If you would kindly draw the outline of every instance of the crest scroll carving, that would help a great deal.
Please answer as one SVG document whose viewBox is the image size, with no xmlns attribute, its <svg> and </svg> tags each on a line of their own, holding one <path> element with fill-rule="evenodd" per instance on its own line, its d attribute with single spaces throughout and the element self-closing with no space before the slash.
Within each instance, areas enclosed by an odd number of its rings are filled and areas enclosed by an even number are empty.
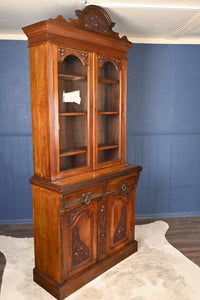
<svg viewBox="0 0 200 300">
<path fill-rule="evenodd" d="M 116 23 L 113 23 L 106 11 L 100 7 L 98 7 L 94 5 L 89 5 L 91 6 L 87 6 L 83 11 L 79 10 L 74 11 L 79 19 L 79 23 L 83 25 L 87 30 L 96 31 L 101 33 L 106 34 L 112 31 L 112 29 L 115 24 Z"/>
</svg>

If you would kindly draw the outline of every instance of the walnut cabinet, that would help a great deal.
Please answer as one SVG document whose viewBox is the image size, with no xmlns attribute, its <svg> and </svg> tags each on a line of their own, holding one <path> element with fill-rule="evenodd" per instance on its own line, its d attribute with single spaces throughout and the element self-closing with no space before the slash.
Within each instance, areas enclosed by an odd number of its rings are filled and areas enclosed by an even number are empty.
<svg viewBox="0 0 200 300">
<path fill-rule="evenodd" d="M 127 52 L 132 46 L 125 36 L 121 38 L 111 29 L 114 25 L 106 11 L 99 7 L 91 5 L 87 7 L 82 11 L 76 11 L 77 19 L 71 19 L 69 23 L 61 16 L 22 28 L 28 37 L 30 67 L 33 152 L 34 175 L 30 180 L 32 187 L 35 260 L 34 280 L 59 300 L 64 298 L 112 266 L 137 250 L 137 243 L 134 237 L 135 219 L 135 191 L 142 167 L 126 163 L 126 116 Z"/>
</svg>

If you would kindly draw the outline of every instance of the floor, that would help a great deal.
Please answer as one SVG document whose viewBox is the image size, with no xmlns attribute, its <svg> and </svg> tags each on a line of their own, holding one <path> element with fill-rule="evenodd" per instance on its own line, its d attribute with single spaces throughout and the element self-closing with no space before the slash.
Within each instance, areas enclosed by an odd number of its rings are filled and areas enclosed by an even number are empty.
<svg viewBox="0 0 200 300">
<path fill-rule="evenodd" d="M 168 241 L 186 256 L 200 267 L 200 217 L 182 217 L 178 218 L 163 218 L 161 219 L 169 224 L 169 229 L 166 235 Z M 15 237 L 33 237 L 33 231 L 32 224 L 13 224 L 11 225 L 0 225 L 0 235 L 3 235 Z M 0 288 L 2 281 L 2 277 L 6 262 L 4 255 L 0 251 Z M 136 222 L 137 225 L 146 224 L 157 220 L 159 219 L 137 219 Z"/>
</svg>

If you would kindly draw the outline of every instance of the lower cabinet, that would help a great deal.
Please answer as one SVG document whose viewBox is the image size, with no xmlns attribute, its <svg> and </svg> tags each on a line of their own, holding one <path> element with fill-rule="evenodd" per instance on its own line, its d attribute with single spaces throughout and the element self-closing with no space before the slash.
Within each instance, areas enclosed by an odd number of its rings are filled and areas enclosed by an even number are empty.
<svg viewBox="0 0 200 300">
<path fill-rule="evenodd" d="M 116 176 L 112 179 L 104 179 L 85 184 L 81 183 L 81 188 L 77 189 L 76 185 L 65 191 L 65 186 L 62 187 L 62 191 L 52 184 L 48 186 L 33 184 L 34 237 L 35 239 L 35 259 L 34 280 L 58 299 L 62 299 L 69 295 L 79 288 L 131 254 L 137 251 L 137 243 L 134 239 L 135 219 L 135 190 L 139 177 L 139 172 L 123 176 Z"/>
<path fill-rule="evenodd" d="M 111 191 L 108 195 L 105 193 L 96 199 L 93 199 L 76 207 L 66 210 L 63 217 L 63 225 L 61 243 L 62 241 L 62 264 L 63 268 L 62 272 L 64 280 L 85 269 L 99 261 L 115 253 L 132 241 L 134 238 L 134 190 L 133 186 L 124 187 L 124 192 L 119 189 L 113 192 Z M 92 192 L 88 192 L 88 193 L 92 199 L 93 196 Z M 85 195 L 83 191 L 79 191 L 79 194 Z"/>
</svg>

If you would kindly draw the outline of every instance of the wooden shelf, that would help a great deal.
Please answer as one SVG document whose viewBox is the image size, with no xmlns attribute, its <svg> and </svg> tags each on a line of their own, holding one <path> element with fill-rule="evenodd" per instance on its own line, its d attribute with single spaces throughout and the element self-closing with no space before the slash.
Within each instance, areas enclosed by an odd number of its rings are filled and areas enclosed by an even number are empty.
<svg viewBox="0 0 200 300">
<path fill-rule="evenodd" d="M 109 84 L 118 84 L 119 82 L 119 80 L 115 80 L 109 79 L 99 78 L 98 81 L 102 83 Z"/>
<path fill-rule="evenodd" d="M 61 150 L 60 153 L 60 157 L 72 156 L 86 153 L 87 152 L 87 148 L 86 147 L 82 147 L 82 148 L 71 150 Z"/>
<path fill-rule="evenodd" d="M 78 81 L 87 80 L 87 76 L 72 75 L 66 74 L 58 74 L 59 79 L 67 80 Z"/>
<path fill-rule="evenodd" d="M 85 112 L 73 112 L 69 113 L 59 113 L 59 116 L 85 116 L 88 114 Z"/>
<path fill-rule="evenodd" d="M 105 144 L 103 145 L 98 145 L 98 151 L 108 150 L 111 149 L 115 149 L 119 147 L 119 145 L 115 144 Z"/>
<path fill-rule="evenodd" d="M 99 115 L 117 115 L 120 113 L 115 111 L 111 111 L 109 112 L 98 112 Z"/>
</svg>

